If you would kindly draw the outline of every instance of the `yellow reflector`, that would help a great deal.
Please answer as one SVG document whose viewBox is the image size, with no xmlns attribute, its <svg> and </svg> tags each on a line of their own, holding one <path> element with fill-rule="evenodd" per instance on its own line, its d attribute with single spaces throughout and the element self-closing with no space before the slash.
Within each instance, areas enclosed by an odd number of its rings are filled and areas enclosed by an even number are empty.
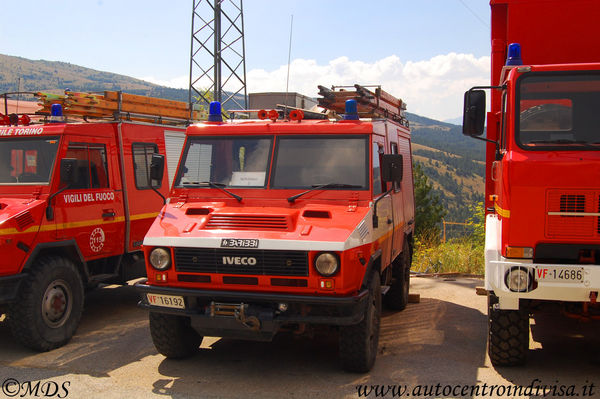
<svg viewBox="0 0 600 399">
<path fill-rule="evenodd" d="M 509 258 L 533 258 L 533 248 L 527 247 L 513 247 L 507 246 L 506 249 L 506 257 Z"/>
</svg>

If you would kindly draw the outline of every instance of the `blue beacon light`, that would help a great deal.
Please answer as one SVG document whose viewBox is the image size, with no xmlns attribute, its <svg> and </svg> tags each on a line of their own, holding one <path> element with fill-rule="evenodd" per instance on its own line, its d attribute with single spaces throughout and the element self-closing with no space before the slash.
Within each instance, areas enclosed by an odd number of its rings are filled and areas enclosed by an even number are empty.
<svg viewBox="0 0 600 399">
<path fill-rule="evenodd" d="M 521 56 L 521 47 L 519 43 L 511 43 L 508 47 L 508 54 L 507 59 L 505 65 L 507 66 L 511 66 L 522 65 L 523 63 Z"/>
<path fill-rule="evenodd" d="M 345 109 L 344 120 L 359 120 L 359 118 L 357 108 L 357 104 L 356 100 L 352 99 L 350 99 L 345 101 Z"/>
<path fill-rule="evenodd" d="M 209 110 L 208 121 L 211 122 L 223 122 L 223 120 L 221 110 L 221 103 L 217 101 L 214 101 L 210 103 Z"/>
<path fill-rule="evenodd" d="M 60 123 L 64 122 L 63 117 L 63 110 L 61 104 L 52 104 L 51 107 L 51 113 L 50 122 L 53 123 Z"/>
</svg>

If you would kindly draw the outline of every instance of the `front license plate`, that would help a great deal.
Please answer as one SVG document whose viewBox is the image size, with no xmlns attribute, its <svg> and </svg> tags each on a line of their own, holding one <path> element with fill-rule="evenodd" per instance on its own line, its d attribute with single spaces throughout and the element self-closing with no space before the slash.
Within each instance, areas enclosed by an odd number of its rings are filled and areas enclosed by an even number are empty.
<svg viewBox="0 0 600 399">
<path fill-rule="evenodd" d="M 536 274 L 536 280 L 539 282 L 550 282 L 571 283 L 578 284 L 584 282 L 584 267 L 545 266 L 536 266 L 535 272 Z"/>
<path fill-rule="evenodd" d="M 150 305 L 164 307 L 181 309 L 185 309 L 184 298 L 180 296 L 176 296 L 156 294 L 151 294 L 147 293 L 147 300 Z"/>
<path fill-rule="evenodd" d="M 221 240 L 221 247 L 232 248 L 258 248 L 259 240 L 257 239 L 239 239 L 227 238 Z"/>
</svg>

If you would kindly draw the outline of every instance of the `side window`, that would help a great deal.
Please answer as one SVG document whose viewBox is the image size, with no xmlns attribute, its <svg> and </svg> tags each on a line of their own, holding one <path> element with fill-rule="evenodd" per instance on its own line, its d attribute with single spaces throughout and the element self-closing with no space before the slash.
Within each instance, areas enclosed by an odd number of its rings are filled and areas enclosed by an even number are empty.
<svg viewBox="0 0 600 399">
<path fill-rule="evenodd" d="M 391 144 L 391 154 L 398 154 L 398 144 L 393 142 Z M 400 191 L 401 188 L 399 183 L 398 182 L 394 182 L 393 184 L 395 192 Z"/>
<path fill-rule="evenodd" d="M 136 189 L 150 189 L 150 168 L 152 156 L 153 153 L 158 153 L 158 148 L 156 144 L 152 143 L 133 143 L 132 147 L 133 157 L 133 163 Z M 152 183 L 154 187 L 159 188 L 161 187 L 162 182 L 154 181 Z"/>
<path fill-rule="evenodd" d="M 100 144 L 71 143 L 68 148 L 66 154 L 66 158 L 73 158 L 77 159 L 76 174 L 77 180 L 71 187 L 72 189 L 109 188 L 108 170 L 107 166 L 106 149 L 104 145 Z"/>
<path fill-rule="evenodd" d="M 380 163 L 380 155 L 383 154 L 384 150 L 382 145 L 378 143 L 373 143 L 373 155 L 372 159 L 373 165 L 373 196 L 377 196 L 383 192 L 382 185 Z"/>
</svg>

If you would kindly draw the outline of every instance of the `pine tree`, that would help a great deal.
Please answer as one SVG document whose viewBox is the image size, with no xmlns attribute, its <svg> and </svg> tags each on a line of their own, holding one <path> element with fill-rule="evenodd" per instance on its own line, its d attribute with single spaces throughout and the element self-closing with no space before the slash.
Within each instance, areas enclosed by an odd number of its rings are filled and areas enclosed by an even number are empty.
<svg viewBox="0 0 600 399">
<path fill-rule="evenodd" d="M 429 182 L 427 177 L 424 173 L 421 165 L 416 163 L 413 170 L 414 176 L 415 206 L 415 235 L 419 236 L 425 233 L 429 236 L 439 236 L 441 220 L 447 213 L 442 204 L 439 195 L 432 193 L 433 185 Z"/>
</svg>

